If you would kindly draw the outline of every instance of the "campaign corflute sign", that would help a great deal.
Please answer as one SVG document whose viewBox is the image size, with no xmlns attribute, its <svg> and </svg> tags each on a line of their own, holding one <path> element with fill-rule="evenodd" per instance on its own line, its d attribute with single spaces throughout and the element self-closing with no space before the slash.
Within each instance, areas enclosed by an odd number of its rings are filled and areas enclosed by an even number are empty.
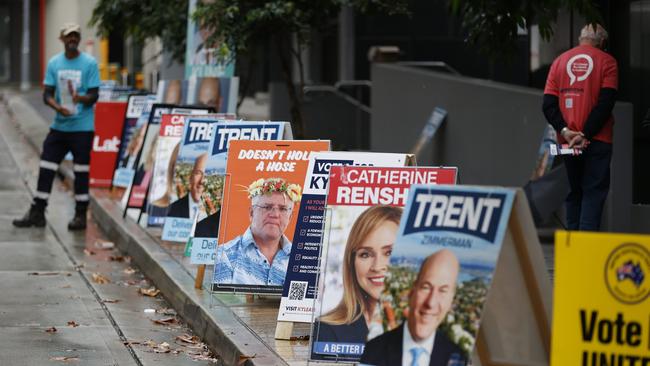
<svg viewBox="0 0 650 366">
<path fill-rule="evenodd" d="M 193 223 L 190 232 L 190 238 L 186 252 L 190 255 L 192 264 L 214 264 L 214 252 L 209 248 L 216 245 L 216 239 L 219 233 L 219 226 L 228 152 L 231 142 L 238 140 L 276 140 L 293 137 L 288 122 L 274 122 L 244 121 L 232 122 L 220 123 L 215 126 L 215 131 L 210 143 L 205 166 L 204 183 L 204 188 L 201 194 L 201 209 L 191 218 Z M 201 244 L 197 249 L 193 249 L 193 244 L 195 240 Z"/>
<path fill-rule="evenodd" d="M 573 232 L 557 231 L 555 238 L 555 284 L 553 300 L 553 316 L 551 365 L 622 366 L 634 366 L 650 365 L 650 236 L 625 234 L 586 232 Z"/>
<path fill-rule="evenodd" d="M 189 116 L 185 119 L 185 123 L 172 179 L 177 200 L 170 200 L 163 228 L 162 239 L 168 241 L 185 242 L 190 235 L 192 223 L 192 213 L 198 209 L 195 199 L 199 196 L 203 178 L 205 163 L 209 149 L 214 127 L 218 120 L 216 117 L 202 116 Z M 203 155 L 207 155 L 199 160 L 199 167 L 196 160 Z M 190 197 L 194 193 L 194 198 Z"/>
<path fill-rule="evenodd" d="M 147 122 L 153 105 L 156 99 L 156 95 L 131 95 L 129 99 L 119 147 L 117 167 L 114 173 L 112 183 L 114 187 L 126 188 L 132 181 L 135 170 L 135 164 L 140 147 L 141 147 Z"/>
<path fill-rule="evenodd" d="M 230 145 L 219 230 L 219 244 L 214 272 L 213 291 L 238 291 L 254 293 L 281 293 L 284 280 L 301 198 L 302 188 L 311 154 L 329 149 L 329 141 L 285 140 L 281 141 L 232 141 Z M 248 241 L 248 248 L 258 247 L 261 251 L 266 243 L 258 239 L 262 237 L 269 238 L 275 235 L 281 247 L 274 256 L 267 271 L 262 259 L 261 265 L 254 265 L 254 275 L 248 275 L 247 266 L 252 264 L 256 257 L 249 252 L 245 260 L 237 251 L 246 239 L 248 231 L 253 235 L 252 241 Z"/>
<path fill-rule="evenodd" d="M 173 174 L 180 148 L 180 144 L 184 129 L 186 114 L 163 114 L 156 148 L 152 182 L 148 193 L 147 204 L 147 226 L 162 226 L 164 222 L 169 204 L 177 199 L 177 189 L 174 184 Z M 215 114 L 211 115 L 204 115 L 216 119 L 233 120 L 236 116 L 225 114 Z"/>
<path fill-rule="evenodd" d="M 312 319 L 321 244 L 323 219 L 325 212 L 325 201 L 331 166 L 375 166 L 394 167 L 408 165 L 410 158 L 408 154 L 386 153 L 342 152 L 320 152 L 312 154 L 305 178 L 303 196 L 298 213 L 297 225 L 293 237 L 294 238 L 278 316 L 278 321 L 311 323 Z"/>
<path fill-rule="evenodd" d="M 383 358 L 405 357 L 408 361 L 414 356 L 407 350 L 395 348 L 396 340 L 406 337 L 420 340 L 420 345 L 433 348 L 427 355 L 427 364 L 454 365 L 466 365 L 472 354 L 482 317 L 484 304 L 489 294 L 511 211 L 515 193 L 513 189 L 484 187 L 413 185 L 410 190 L 408 201 L 401 220 L 398 234 L 391 252 L 384 279 L 384 288 L 378 304 L 382 327 L 375 333 L 370 333 L 360 359 L 361 363 L 372 365 L 383 364 Z"/>
<path fill-rule="evenodd" d="M 454 184 L 456 180 L 456 168 L 422 167 L 331 167 L 327 200 L 327 211 L 323 239 L 322 266 L 319 278 L 319 295 L 315 306 L 312 336 L 311 360 L 351 362 L 359 361 L 367 340 L 383 333 L 381 303 L 391 252 L 403 243 L 396 240 L 402 214 L 412 184 L 426 184 L 434 188 L 436 184 Z"/>
</svg>

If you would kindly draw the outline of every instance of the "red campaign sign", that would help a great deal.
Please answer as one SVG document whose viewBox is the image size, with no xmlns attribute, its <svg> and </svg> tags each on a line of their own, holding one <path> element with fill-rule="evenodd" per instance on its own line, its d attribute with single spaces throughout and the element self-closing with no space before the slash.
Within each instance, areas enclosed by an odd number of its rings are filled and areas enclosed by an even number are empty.
<svg viewBox="0 0 650 366">
<path fill-rule="evenodd" d="M 178 114 L 163 114 L 162 117 L 159 136 L 164 137 L 181 137 L 183 133 L 185 119 L 186 115 Z"/>
<path fill-rule="evenodd" d="M 378 205 L 405 206 L 411 184 L 456 184 L 457 167 L 393 167 L 389 168 L 346 166 L 332 166 L 330 173 L 327 205 L 363 206 Z"/>
<path fill-rule="evenodd" d="M 91 187 L 110 187 L 115 167 L 127 106 L 127 102 L 97 102 L 95 109 L 95 131 L 90 158 L 89 183 Z"/>
</svg>

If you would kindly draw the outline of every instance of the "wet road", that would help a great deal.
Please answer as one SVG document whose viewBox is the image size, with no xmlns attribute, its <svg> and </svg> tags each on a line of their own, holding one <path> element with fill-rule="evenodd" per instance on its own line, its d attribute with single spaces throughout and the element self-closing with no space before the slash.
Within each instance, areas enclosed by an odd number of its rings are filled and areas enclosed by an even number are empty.
<svg viewBox="0 0 650 366">
<path fill-rule="evenodd" d="M 44 229 L 16 229 L 11 224 L 11 220 L 22 215 L 28 207 L 35 182 L 39 160 L 36 152 L 15 128 L 15 123 L 20 123 L 21 116 L 10 117 L 0 102 L 0 221 L 0 352 L 0 365 L 46 365 L 67 364 L 90 365 L 209 365 L 220 364 L 182 322 L 155 289 L 131 261 L 108 243 L 91 220 L 86 232 L 74 233 L 67 231 L 67 223 L 73 214 L 74 205 L 70 189 L 56 180 L 47 212 L 48 226 Z"/>
</svg>

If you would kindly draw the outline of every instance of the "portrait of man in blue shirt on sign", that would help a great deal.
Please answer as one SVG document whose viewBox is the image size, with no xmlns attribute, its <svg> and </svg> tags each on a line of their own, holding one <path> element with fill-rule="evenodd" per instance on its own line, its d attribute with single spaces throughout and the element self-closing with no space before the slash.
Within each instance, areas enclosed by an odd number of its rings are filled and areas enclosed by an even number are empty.
<svg viewBox="0 0 650 366">
<path fill-rule="evenodd" d="M 282 286 L 285 279 L 289 257 L 291 250 L 291 243 L 284 234 L 293 214 L 295 204 L 301 201 L 301 187 L 296 184 L 288 184 L 283 178 L 263 178 L 255 181 L 247 188 L 248 196 L 251 200 L 249 211 L 250 224 L 246 231 L 232 240 L 218 247 L 218 255 L 215 267 L 214 282 L 220 284 Z"/>
</svg>

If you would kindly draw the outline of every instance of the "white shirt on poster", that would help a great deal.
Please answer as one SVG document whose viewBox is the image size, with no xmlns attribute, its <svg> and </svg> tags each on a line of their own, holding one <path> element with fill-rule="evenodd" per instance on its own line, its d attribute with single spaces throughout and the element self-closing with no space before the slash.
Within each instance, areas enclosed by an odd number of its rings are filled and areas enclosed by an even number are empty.
<svg viewBox="0 0 650 366">
<path fill-rule="evenodd" d="M 434 345 L 435 336 L 436 332 L 435 332 L 428 338 L 421 342 L 417 342 L 412 338 L 408 327 L 408 323 L 404 322 L 403 332 L 404 331 L 403 337 L 402 354 L 402 366 L 409 366 L 413 365 L 413 357 L 411 349 L 417 348 L 421 348 L 425 351 L 419 355 L 417 365 L 420 366 L 428 366 Z"/>
</svg>

